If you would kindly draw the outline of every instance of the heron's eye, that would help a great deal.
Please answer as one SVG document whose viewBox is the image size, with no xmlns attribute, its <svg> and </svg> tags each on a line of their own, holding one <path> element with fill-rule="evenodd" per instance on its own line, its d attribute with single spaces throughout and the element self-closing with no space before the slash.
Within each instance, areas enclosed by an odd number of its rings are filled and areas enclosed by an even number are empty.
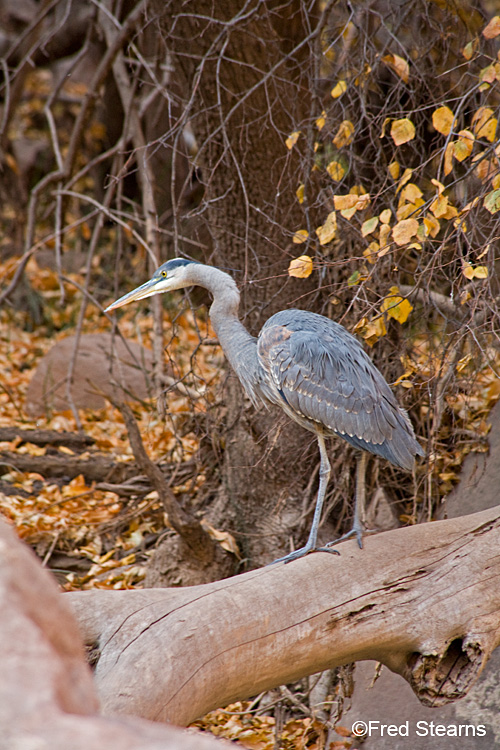
<svg viewBox="0 0 500 750">
<path fill-rule="evenodd" d="M 161 273 L 162 277 L 165 278 L 167 277 L 167 273 L 164 269 Z"/>
</svg>

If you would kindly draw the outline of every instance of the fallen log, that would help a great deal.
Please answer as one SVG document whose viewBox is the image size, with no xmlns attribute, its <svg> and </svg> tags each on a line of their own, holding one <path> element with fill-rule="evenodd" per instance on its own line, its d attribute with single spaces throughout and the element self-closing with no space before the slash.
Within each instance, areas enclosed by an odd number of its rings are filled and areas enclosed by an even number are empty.
<svg viewBox="0 0 500 750">
<path fill-rule="evenodd" d="M 100 483 L 95 489 L 107 490 L 126 495 L 137 494 L 146 494 L 154 488 L 149 479 L 144 475 L 136 462 L 127 462 L 113 459 L 106 454 L 90 451 L 88 457 L 73 456 L 54 450 L 54 452 L 38 455 L 8 451 L 0 451 L 0 469 L 7 471 L 14 469 L 20 472 L 32 472 L 37 473 L 48 479 L 72 479 L 81 474 L 89 484 L 93 482 Z M 168 481 L 175 480 L 181 483 L 192 477 L 196 467 L 194 461 L 181 464 L 167 463 L 158 464 Z M 126 483 L 133 481 L 138 485 L 136 493 L 133 486 L 127 486 Z"/>
<path fill-rule="evenodd" d="M 365 538 L 365 550 L 359 550 L 353 540 L 339 546 L 340 557 L 320 552 L 286 565 L 270 566 L 217 582 L 180 589 L 152 589 L 125 591 L 92 590 L 65 594 L 77 618 L 85 643 L 100 651 L 94 675 L 103 711 L 109 715 L 129 715 L 186 725 L 212 709 L 317 672 L 357 660 L 376 659 L 407 680 L 423 704 L 436 707 L 464 696 L 474 683 L 500 638 L 500 506 L 469 516 L 390 531 Z"/>
<path fill-rule="evenodd" d="M 29 443 L 41 446 L 48 445 L 58 446 L 62 445 L 68 448 L 79 450 L 84 450 L 96 442 L 91 436 L 84 434 L 44 429 L 23 429 L 13 426 L 10 427 L 0 427 L 0 442 L 11 442 L 16 439 L 19 445 Z"/>
</svg>

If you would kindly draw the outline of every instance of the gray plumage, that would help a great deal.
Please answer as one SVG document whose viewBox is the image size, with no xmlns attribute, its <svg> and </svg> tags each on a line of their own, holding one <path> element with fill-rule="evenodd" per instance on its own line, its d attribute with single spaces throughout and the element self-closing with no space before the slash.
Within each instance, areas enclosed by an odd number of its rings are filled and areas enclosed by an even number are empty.
<svg viewBox="0 0 500 750">
<path fill-rule="evenodd" d="M 196 285 L 206 288 L 214 296 L 210 311 L 211 321 L 225 354 L 253 403 L 275 404 L 281 407 L 292 419 L 317 435 L 321 458 L 320 483 L 314 519 L 307 545 L 281 559 L 287 562 L 316 549 L 317 530 L 330 470 L 323 438 L 338 435 L 355 447 L 375 454 L 406 470 L 413 469 L 415 457 L 424 455 L 405 411 L 400 407 L 384 378 L 355 338 L 345 328 L 323 316 L 305 311 L 292 309 L 278 312 L 266 322 L 257 338 L 250 335 L 238 318 L 240 294 L 232 277 L 217 268 L 181 259 L 174 259 L 162 265 L 149 281 L 110 305 L 107 310 L 159 293 Z M 361 524 L 356 502 L 355 524 L 347 536 L 355 533 L 361 546 Z"/>
</svg>

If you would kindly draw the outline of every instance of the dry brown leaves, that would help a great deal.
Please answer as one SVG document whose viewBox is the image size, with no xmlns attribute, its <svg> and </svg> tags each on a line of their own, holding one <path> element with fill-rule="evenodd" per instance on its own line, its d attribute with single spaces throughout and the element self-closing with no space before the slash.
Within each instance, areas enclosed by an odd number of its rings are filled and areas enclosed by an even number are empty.
<svg viewBox="0 0 500 750">
<path fill-rule="evenodd" d="M 219 709 L 208 714 L 199 721 L 193 724 L 194 727 L 209 731 L 215 736 L 236 742 L 249 750 L 272 750 L 277 747 L 286 750 L 323 750 L 328 733 L 328 727 L 326 723 L 310 717 L 300 718 L 292 718 L 285 722 L 282 727 L 277 726 L 275 718 L 265 715 L 256 715 L 248 711 L 251 705 L 249 702 L 239 702 L 229 706 L 223 710 Z M 350 748 L 352 744 L 350 732 L 339 725 L 328 736 L 329 750 Z"/>
</svg>

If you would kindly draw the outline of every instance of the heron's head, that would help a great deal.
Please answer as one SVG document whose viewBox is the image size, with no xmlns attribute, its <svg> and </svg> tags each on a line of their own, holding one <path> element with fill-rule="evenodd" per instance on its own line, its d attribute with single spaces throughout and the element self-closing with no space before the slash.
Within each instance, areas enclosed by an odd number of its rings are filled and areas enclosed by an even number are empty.
<svg viewBox="0 0 500 750">
<path fill-rule="evenodd" d="M 176 258 L 166 262 L 158 268 L 150 279 L 140 286 L 120 298 L 107 307 L 105 313 L 123 306 L 131 302 L 136 301 L 161 293 L 175 290 L 190 286 L 194 283 L 191 277 L 190 270 L 195 265 L 199 265 L 192 261 L 180 258 Z"/>
</svg>

